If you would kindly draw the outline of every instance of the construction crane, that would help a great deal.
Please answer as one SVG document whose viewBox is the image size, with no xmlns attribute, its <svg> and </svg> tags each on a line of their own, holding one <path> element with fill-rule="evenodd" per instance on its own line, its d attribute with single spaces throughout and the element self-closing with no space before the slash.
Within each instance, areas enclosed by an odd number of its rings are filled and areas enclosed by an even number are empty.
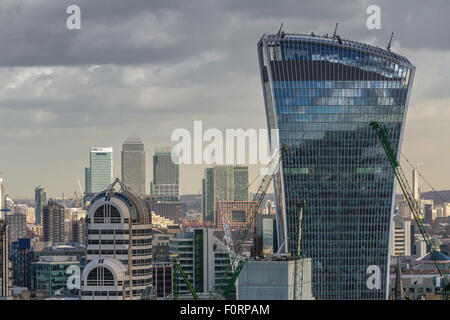
<svg viewBox="0 0 450 320">
<path fill-rule="evenodd" d="M 388 159 L 407 202 L 415 220 L 420 232 L 430 251 L 431 258 L 434 262 L 437 270 L 442 279 L 443 299 L 448 300 L 449 296 L 450 286 L 448 271 L 443 267 L 442 267 L 438 261 L 438 249 L 435 243 L 425 229 L 422 222 L 419 205 L 414 197 L 410 187 L 401 167 L 397 159 L 397 156 L 390 144 L 388 133 L 386 126 L 381 126 L 376 122 L 371 122 L 370 125 L 376 132 L 380 140 Z"/>
<path fill-rule="evenodd" d="M 297 249 L 295 255 L 294 279 L 294 289 L 293 300 L 302 300 L 303 282 L 303 259 L 301 256 L 301 231 L 302 225 L 303 211 L 306 206 L 306 201 L 299 201 L 298 205 L 300 210 L 299 211 L 298 229 L 297 234 Z"/>
<path fill-rule="evenodd" d="M 174 278 L 176 282 L 177 276 L 177 272 L 181 272 L 180 273 L 183 279 L 194 299 L 195 300 L 199 300 L 198 296 L 190 282 L 187 276 L 183 271 L 178 261 L 177 260 L 176 256 L 173 257 L 174 273 Z M 178 296 L 178 285 L 174 283 L 174 300 L 177 300 Z"/>
<path fill-rule="evenodd" d="M 224 243 L 227 250 L 232 270 L 233 274 L 234 273 L 239 263 L 243 259 L 239 256 L 238 256 L 234 248 L 234 244 L 233 243 L 231 230 L 228 223 L 227 219 L 223 213 L 222 207 L 219 202 L 224 200 L 221 192 L 219 192 L 217 182 L 215 178 L 214 180 L 216 199 L 217 205 L 218 217 L 221 221 L 223 227 L 224 235 Z"/>
<path fill-rule="evenodd" d="M 78 207 L 79 207 L 79 200 L 78 196 L 76 192 L 76 190 L 74 190 L 74 194 L 75 196 L 76 202 L 75 206 Z"/>
<path fill-rule="evenodd" d="M 223 299 L 228 298 L 244 266 L 249 259 L 246 257 L 242 257 L 240 253 L 249 231 L 253 224 L 262 202 L 273 179 L 273 175 L 279 170 L 280 161 L 284 153 L 288 150 L 288 146 L 283 146 L 282 148 L 276 151 L 270 162 L 265 169 L 265 173 L 256 193 L 253 198 L 253 204 L 247 213 L 250 218 L 247 224 L 242 227 L 239 233 L 243 236 L 237 240 L 238 242 L 235 246 L 235 256 L 231 258 L 232 261 L 230 267 L 236 264 L 236 265 L 231 277 L 222 294 Z M 216 298 L 220 297 L 219 293 L 217 293 Z"/>
</svg>

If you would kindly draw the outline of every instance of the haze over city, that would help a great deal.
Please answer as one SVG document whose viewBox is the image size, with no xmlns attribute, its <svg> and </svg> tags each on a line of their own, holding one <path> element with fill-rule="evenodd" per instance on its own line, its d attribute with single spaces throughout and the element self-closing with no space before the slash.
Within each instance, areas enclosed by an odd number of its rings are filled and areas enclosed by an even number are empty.
<svg viewBox="0 0 450 320">
<path fill-rule="evenodd" d="M 202 120 L 205 127 L 222 129 L 229 128 L 267 128 L 255 45 L 264 32 L 275 33 L 283 21 L 286 32 L 332 34 L 337 21 L 341 37 L 386 47 L 391 33 L 395 32 L 391 50 L 411 58 L 417 69 L 407 116 L 402 152 L 414 163 L 424 163 L 420 170 L 437 189 L 450 189 L 449 164 L 445 161 L 450 155 L 448 146 L 450 110 L 450 42 L 447 35 L 449 1 L 434 1 L 432 6 L 422 1 L 378 1 L 381 11 L 381 30 L 368 30 L 365 26 L 367 17 L 366 10 L 371 1 L 258 1 L 258 7 L 252 6 L 250 1 L 94 1 L 77 1 L 82 9 L 82 30 L 67 30 L 65 9 L 72 1 L 21 1 L 5 0 L 0 4 L 0 41 L 4 44 L 0 58 L 0 115 L 1 175 L 6 181 L 7 193 L 14 198 L 32 198 L 35 186 L 42 184 L 47 188 L 49 196 L 72 195 L 79 178 L 83 183 L 84 167 L 89 165 L 89 148 L 95 146 L 114 146 L 114 176 L 120 176 L 120 159 L 121 143 L 133 132 L 145 143 L 147 162 L 147 193 L 151 176 L 151 159 L 155 146 L 170 145 L 170 133 L 177 128 L 193 129 L 193 120 Z M 194 165 L 180 167 L 181 193 L 200 193 L 204 166 Z M 251 178 L 259 167 L 253 165 L 250 170 Z"/>
</svg>

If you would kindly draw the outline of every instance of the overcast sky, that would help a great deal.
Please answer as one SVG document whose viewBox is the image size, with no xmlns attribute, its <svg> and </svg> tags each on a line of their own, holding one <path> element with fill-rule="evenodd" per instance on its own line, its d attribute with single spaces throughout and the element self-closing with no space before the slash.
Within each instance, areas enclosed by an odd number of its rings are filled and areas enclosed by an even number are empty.
<svg viewBox="0 0 450 320">
<path fill-rule="evenodd" d="M 170 133 L 177 128 L 193 129 L 193 120 L 201 120 L 206 128 L 265 128 L 266 124 L 257 57 L 256 45 L 263 33 L 276 33 L 282 21 L 286 32 L 333 34 L 335 22 L 339 22 L 339 34 L 344 38 L 386 47 L 391 31 L 395 32 L 392 50 L 409 58 L 417 68 L 407 119 L 403 151 L 411 161 L 424 163 L 420 172 L 439 189 L 450 189 L 450 42 L 449 30 L 450 0 L 421 1 L 303 0 L 157 0 L 70 0 L 0 0 L 0 171 L 6 182 L 7 192 L 14 198 L 33 197 L 35 187 L 40 184 L 46 187 L 50 196 L 60 197 L 61 193 L 72 196 L 79 178 L 84 186 L 84 167 L 89 165 L 89 146 L 114 146 L 114 175 L 119 177 L 121 144 L 133 132 L 145 143 L 147 158 L 147 187 L 152 176 L 151 165 L 154 147 L 170 143 Z M 180 167 L 181 193 L 200 193 L 203 166 Z M 71 3 L 81 6 L 81 30 L 67 30 L 66 25 L 66 9 Z M 370 30 L 366 28 L 367 8 L 372 3 L 381 7 L 381 30 Z"/>
</svg>

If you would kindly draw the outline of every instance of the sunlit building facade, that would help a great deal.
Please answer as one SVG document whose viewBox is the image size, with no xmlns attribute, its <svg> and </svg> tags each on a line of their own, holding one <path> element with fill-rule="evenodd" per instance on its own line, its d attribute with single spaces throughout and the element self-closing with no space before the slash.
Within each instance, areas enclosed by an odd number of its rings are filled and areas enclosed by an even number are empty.
<svg viewBox="0 0 450 320">
<path fill-rule="evenodd" d="M 280 170 L 276 175 L 274 181 L 277 209 L 278 246 L 281 251 L 295 253 L 297 246 L 299 201 L 306 201 L 302 224 L 301 254 L 312 259 L 312 294 L 317 299 L 386 299 L 388 291 L 390 229 L 392 224 L 393 203 L 395 190 L 394 175 L 376 133 L 369 124 L 374 121 L 386 126 L 394 151 L 400 150 L 409 96 L 415 68 L 409 60 L 388 50 L 335 37 L 280 33 L 275 35 L 264 35 L 258 43 L 258 50 L 268 129 L 279 129 L 278 146 L 288 145 L 289 150 L 283 155 Z"/>
</svg>

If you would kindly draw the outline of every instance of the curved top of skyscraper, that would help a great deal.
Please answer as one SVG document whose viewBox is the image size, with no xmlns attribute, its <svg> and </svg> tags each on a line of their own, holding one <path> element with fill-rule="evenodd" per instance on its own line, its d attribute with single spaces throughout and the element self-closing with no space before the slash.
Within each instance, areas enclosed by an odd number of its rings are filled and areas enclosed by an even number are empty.
<svg viewBox="0 0 450 320">
<path fill-rule="evenodd" d="M 318 35 L 312 34 L 283 33 L 281 34 L 264 34 L 261 39 L 261 41 L 273 42 L 280 41 L 296 41 L 309 42 L 312 44 L 324 44 L 349 49 L 353 51 L 358 51 L 367 53 L 374 56 L 378 56 L 402 65 L 413 68 L 414 66 L 410 60 L 406 57 L 395 53 L 389 50 L 368 44 L 347 39 L 343 39 L 338 36 Z"/>
<path fill-rule="evenodd" d="M 126 204 L 129 210 L 132 217 L 132 223 L 137 224 L 151 224 L 151 214 L 148 207 L 147 203 L 143 199 L 143 198 L 133 192 L 124 184 L 117 178 L 105 191 L 98 193 L 90 203 L 90 208 L 94 207 L 95 203 L 100 200 L 104 200 L 112 198 L 117 198 Z M 118 186 L 121 188 L 118 190 L 114 189 Z"/>
</svg>

